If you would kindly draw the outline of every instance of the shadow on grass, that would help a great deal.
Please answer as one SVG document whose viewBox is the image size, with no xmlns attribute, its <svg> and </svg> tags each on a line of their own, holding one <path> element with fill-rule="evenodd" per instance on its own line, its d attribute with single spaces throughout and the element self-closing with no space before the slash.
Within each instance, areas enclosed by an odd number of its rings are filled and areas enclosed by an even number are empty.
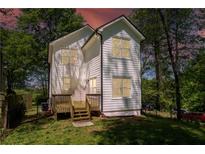
<svg viewBox="0 0 205 154">
<path fill-rule="evenodd" d="M 65 132 L 67 132 L 67 127 L 66 125 L 61 127 L 61 122 L 59 122 L 55 120 L 53 120 L 53 117 L 45 117 L 38 120 L 30 122 L 23 124 L 19 127 L 18 127 L 14 130 L 13 131 L 3 143 L 4 144 L 28 144 L 69 144 L 70 142 L 70 138 L 66 136 L 64 136 Z"/>
<path fill-rule="evenodd" d="M 165 144 L 177 145 L 192 144 L 205 144 L 205 136 L 204 131 L 200 129 L 198 125 L 190 124 L 170 119 L 165 118 L 147 117 L 146 118 L 140 117 L 130 118 L 126 117 L 128 118 L 123 118 L 111 119 L 104 121 L 104 131 L 97 131 L 93 132 L 94 135 L 99 137 L 100 139 L 98 143 L 99 144 L 143 144 L 147 145 L 160 144 L 160 145 Z"/>
</svg>

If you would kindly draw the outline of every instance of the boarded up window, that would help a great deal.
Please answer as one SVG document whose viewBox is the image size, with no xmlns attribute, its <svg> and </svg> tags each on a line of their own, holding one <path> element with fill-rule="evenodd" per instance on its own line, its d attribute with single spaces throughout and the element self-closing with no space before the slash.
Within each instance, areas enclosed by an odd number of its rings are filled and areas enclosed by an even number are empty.
<svg viewBox="0 0 205 154">
<path fill-rule="evenodd" d="M 89 80 L 89 93 L 94 94 L 92 93 L 96 93 L 97 89 L 97 87 L 96 78 L 93 78 Z"/>
<path fill-rule="evenodd" d="M 65 65 L 69 63 L 69 56 L 68 49 L 62 49 L 61 56 L 61 64 Z"/>
<path fill-rule="evenodd" d="M 63 90 L 67 91 L 70 90 L 70 78 L 68 77 L 63 77 Z"/>
<path fill-rule="evenodd" d="M 120 57 L 120 47 L 119 49 L 120 43 L 120 39 L 118 38 L 112 38 L 112 53 L 114 57 Z"/>
<path fill-rule="evenodd" d="M 131 80 L 129 79 L 123 79 L 123 89 L 122 87 L 123 91 L 123 95 L 122 93 L 123 97 L 130 97 L 131 87 Z"/>
<path fill-rule="evenodd" d="M 77 62 L 78 55 L 77 52 L 78 54 L 77 49 L 71 49 L 70 52 L 70 63 L 72 64 L 76 64 Z"/>
<path fill-rule="evenodd" d="M 121 97 L 121 79 L 119 78 L 113 78 L 112 83 L 112 97 Z"/>
<path fill-rule="evenodd" d="M 113 37 L 112 40 L 112 53 L 113 57 L 124 58 L 130 58 L 130 48 L 131 50 L 130 40 L 125 38 L 123 38 Z"/>
<path fill-rule="evenodd" d="M 61 64 L 65 65 L 70 64 L 76 64 L 77 63 L 78 55 L 77 49 L 62 49 L 61 60 Z"/>
<path fill-rule="evenodd" d="M 131 89 L 131 79 L 127 78 L 119 77 L 113 77 L 112 82 L 112 96 L 113 98 L 118 97 L 130 97 Z"/>
</svg>

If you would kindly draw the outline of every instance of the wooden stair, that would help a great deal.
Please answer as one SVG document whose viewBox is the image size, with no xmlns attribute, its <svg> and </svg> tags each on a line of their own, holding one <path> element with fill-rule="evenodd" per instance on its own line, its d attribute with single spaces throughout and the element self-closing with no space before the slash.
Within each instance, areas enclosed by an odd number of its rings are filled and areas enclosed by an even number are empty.
<svg viewBox="0 0 205 154">
<path fill-rule="evenodd" d="M 74 108 L 73 119 L 71 120 L 75 121 L 86 120 L 90 120 L 91 118 L 90 119 L 90 114 L 88 110 L 86 109 L 77 109 L 75 110 Z"/>
</svg>

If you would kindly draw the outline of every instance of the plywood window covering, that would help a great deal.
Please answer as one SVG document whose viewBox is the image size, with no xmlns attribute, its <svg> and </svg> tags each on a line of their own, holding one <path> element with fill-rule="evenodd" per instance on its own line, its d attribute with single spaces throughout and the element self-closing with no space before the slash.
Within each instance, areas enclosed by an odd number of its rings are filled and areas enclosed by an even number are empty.
<svg viewBox="0 0 205 154">
<path fill-rule="evenodd" d="M 62 49 L 61 56 L 61 64 L 65 65 L 69 63 L 69 56 L 68 49 Z"/>
<path fill-rule="evenodd" d="M 117 77 L 113 77 L 112 82 L 112 96 L 113 98 L 118 97 L 130 97 L 131 95 L 130 96 L 131 90 L 131 79 L 129 78 Z"/>
<path fill-rule="evenodd" d="M 62 49 L 61 62 L 61 64 L 65 65 L 70 64 L 76 64 L 77 62 L 78 54 L 77 53 L 77 49 Z"/>
<path fill-rule="evenodd" d="M 112 53 L 113 57 L 122 58 L 130 58 L 130 48 L 131 50 L 130 40 L 126 38 L 122 38 L 114 37 L 112 39 Z"/>
<path fill-rule="evenodd" d="M 65 77 L 64 75 L 63 80 L 63 90 L 67 91 L 70 90 L 70 78 L 69 77 Z"/>
<path fill-rule="evenodd" d="M 89 89 L 90 89 L 89 91 L 92 95 L 92 93 L 96 93 L 97 89 L 96 78 L 93 78 L 89 80 Z"/>
<path fill-rule="evenodd" d="M 77 50 L 78 49 L 71 49 L 70 52 L 70 63 L 72 64 L 76 64 L 77 62 L 77 57 L 78 59 L 77 55 L 78 57 Z"/>
</svg>

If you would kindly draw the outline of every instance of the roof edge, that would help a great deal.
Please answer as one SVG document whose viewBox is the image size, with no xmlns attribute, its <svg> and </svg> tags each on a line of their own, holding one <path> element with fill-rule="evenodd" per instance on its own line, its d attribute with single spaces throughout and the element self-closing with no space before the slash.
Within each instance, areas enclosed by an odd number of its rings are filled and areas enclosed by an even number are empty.
<svg viewBox="0 0 205 154">
<path fill-rule="evenodd" d="M 92 27 L 88 24 L 85 25 L 79 29 L 78 29 L 63 36 L 57 39 L 50 42 L 48 46 L 48 63 L 52 62 L 51 61 L 51 52 L 50 54 L 51 50 L 52 49 L 50 49 L 52 45 L 58 41 L 59 41 L 63 38 L 67 36 L 68 38 L 69 36 L 70 35 L 76 33 L 76 32 L 81 30 L 86 27 L 88 27 L 94 32 L 95 31 L 93 27 Z"/>
<path fill-rule="evenodd" d="M 95 30 L 94 29 L 93 33 L 84 44 L 81 48 L 82 50 L 91 39 L 94 35 L 95 34 L 99 34 L 100 36 L 99 30 L 105 26 L 113 22 L 118 19 L 122 18 L 122 17 L 126 19 L 128 22 L 129 23 L 139 32 L 139 34 L 143 35 L 142 36 L 142 40 L 141 38 L 142 41 L 146 38 L 144 34 L 129 20 L 125 15 L 121 15 L 119 16 L 116 18 L 115 18 L 112 20 L 102 25 Z"/>
<path fill-rule="evenodd" d="M 55 43 L 55 42 L 60 40 L 61 39 L 65 37 L 73 34 L 76 33 L 76 32 L 81 30 L 85 28 L 85 27 L 89 27 L 93 32 L 95 31 L 93 27 L 92 27 L 88 24 L 84 25 L 84 26 L 80 28 L 65 35 L 60 37 L 60 38 L 57 39 L 50 42 L 49 44 L 51 44 Z"/>
<path fill-rule="evenodd" d="M 111 24 L 111 23 L 116 21 L 114 20 L 117 20 L 121 18 L 123 18 L 128 21 L 128 23 L 132 25 L 134 29 L 135 29 L 140 33 L 138 34 L 142 35 L 142 40 L 144 40 L 146 38 L 144 34 L 134 25 L 130 19 L 128 19 L 125 15 L 121 15 L 119 16 L 116 18 L 115 18 L 112 20 L 102 25 L 96 29 L 98 31 L 107 25 Z"/>
</svg>

